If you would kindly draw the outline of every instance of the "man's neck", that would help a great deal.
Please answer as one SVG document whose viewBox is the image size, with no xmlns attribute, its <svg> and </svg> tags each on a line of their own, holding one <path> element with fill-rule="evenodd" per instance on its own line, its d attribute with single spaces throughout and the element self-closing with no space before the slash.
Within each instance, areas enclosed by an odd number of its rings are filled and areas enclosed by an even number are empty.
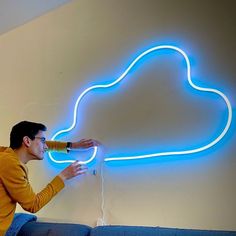
<svg viewBox="0 0 236 236">
<path fill-rule="evenodd" d="M 20 149 L 15 149 L 14 151 L 17 155 L 21 163 L 22 162 L 23 164 L 27 164 L 27 162 L 31 160 L 28 154 L 23 148 L 18 148 Z"/>
</svg>

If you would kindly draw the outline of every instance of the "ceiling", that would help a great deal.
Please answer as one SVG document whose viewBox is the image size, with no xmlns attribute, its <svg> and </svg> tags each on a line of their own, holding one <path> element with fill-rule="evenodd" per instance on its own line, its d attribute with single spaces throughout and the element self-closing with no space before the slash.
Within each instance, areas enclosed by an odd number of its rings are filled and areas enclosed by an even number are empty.
<svg viewBox="0 0 236 236">
<path fill-rule="evenodd" d="M 52 10 L 62 5 L 71 1 L 71 0 L 37 0 L 0 0 L 0 35 L 21 25 L 26 23 L 27 22 Z"/>
</svg>

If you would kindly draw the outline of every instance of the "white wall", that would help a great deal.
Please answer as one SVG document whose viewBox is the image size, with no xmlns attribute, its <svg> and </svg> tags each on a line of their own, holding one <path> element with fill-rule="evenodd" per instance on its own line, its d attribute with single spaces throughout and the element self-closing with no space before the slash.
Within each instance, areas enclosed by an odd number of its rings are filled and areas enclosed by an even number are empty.
<svg viewBox="0 0 236 236">
<path fill-rule="evenodd" d="M 50 0 L 52 1 L 43 0 L 39 1 L 35 0 L 20 0 L 22 1 L 14 0 L 1 0 L 0 3 L 0 34 L 4 33 L 17 27 L 28 22 L 33 19 L 50 11 L 70 1 L 71 0 Z"/>
<path fill-rule="evenodd" d="M 12 125 L 21 120 L 31 120 L 46 123 L 49 128 L 48 135 L 49 139 L 58 129 L 68 127 L 71 123 L 73 106 L 80 93 L 89 86 L 118 78 L 135 56 L 147 48 L 165 43 L 173 44 L 183 49 L 190 56 L 192 67 L 192 78 L 196 84 L 221 89 L 230 99 L 235 110 L 235 60 L 235 1 L 214 1 L 126 0 L 112 0 L 88 1 L 82 0 L 72 2 L 52 12 L 0 36 L 1 85 L 0 90 L 1 125 L 0 140 L 1 144 L 8 145 L 8 137 Z M 218 135 L 224 126 L 227 113 L 225 105 L 219 97 L 194 91 L 188 84 L 183 60 L 180 55 L 167 51 L 163 53 L 157 53 L 143 61 L 123 82 L 111 90 L 92 92 L 83 101 L 79 110 L 79 123 L 74 131 L 63 139 L 74 140 L 84 137 L 91 137 L 101 140 L 105 147 L 99 153 L 99 160 L 91 166 L 89 170 L 97 169 L 99 174 L 95 177 L 89 173 L 70 182 L 66 188 L 37 215 L 44 220 L 85 223 L 94 226 L 101 215 L 101 183 L 100 168 L 103 156 L 158 151 L 180 150 L 204 145 Z M 189 156 L 157 158 L 147 160 L 104 165 L 104 177 L 105 215 L 108 224 L 143 225 L 155 225 L 171 227 L 236 230 L 235 151 L 235 119 L 233 125 L 224 139 L 211 150 Z M 46 157 L 44 161 L 29 164 L 30 175 L 35 191 L 39 191 L 63 167 L 54 164 Z"/>
</svg>

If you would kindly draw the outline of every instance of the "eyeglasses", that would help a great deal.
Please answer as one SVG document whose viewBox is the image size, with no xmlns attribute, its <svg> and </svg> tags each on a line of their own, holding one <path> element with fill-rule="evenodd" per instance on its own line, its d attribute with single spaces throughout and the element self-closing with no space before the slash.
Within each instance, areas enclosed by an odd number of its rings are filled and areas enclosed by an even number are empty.
<svg viewBox="0 0 236 236">
<path fill-rule="evenodd" d="M 43 144 L 47 143 L 46 142 L 46 138 L 44 137 L 35 137 L 36 139 L 40 139 L 40 140 L 42 143 Z"/>
</svg>

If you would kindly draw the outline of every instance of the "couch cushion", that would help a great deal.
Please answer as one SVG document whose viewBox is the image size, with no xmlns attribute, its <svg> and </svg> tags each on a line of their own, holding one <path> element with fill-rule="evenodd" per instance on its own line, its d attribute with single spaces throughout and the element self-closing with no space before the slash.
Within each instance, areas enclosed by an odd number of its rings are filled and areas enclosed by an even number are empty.
<svg viewBox="0 0 236 236">
<path fill-rule="evenodd" d="M 34 222 L 29 222 L 24 225 L 21 229 L 17 236 L 89 236 L 91 228 L 91 227 L 85 225 L 75 224 L 55 223 Z"/>
<path fill-rule="evenodd" d="M 224 231 L 201 230 L 182 229 L 168 228 L 155 227 L 133 226 L 98 226 L 91 230 L 91 232 L 90 236 L 236 236 L 236 232 Z"/>
</svg>

